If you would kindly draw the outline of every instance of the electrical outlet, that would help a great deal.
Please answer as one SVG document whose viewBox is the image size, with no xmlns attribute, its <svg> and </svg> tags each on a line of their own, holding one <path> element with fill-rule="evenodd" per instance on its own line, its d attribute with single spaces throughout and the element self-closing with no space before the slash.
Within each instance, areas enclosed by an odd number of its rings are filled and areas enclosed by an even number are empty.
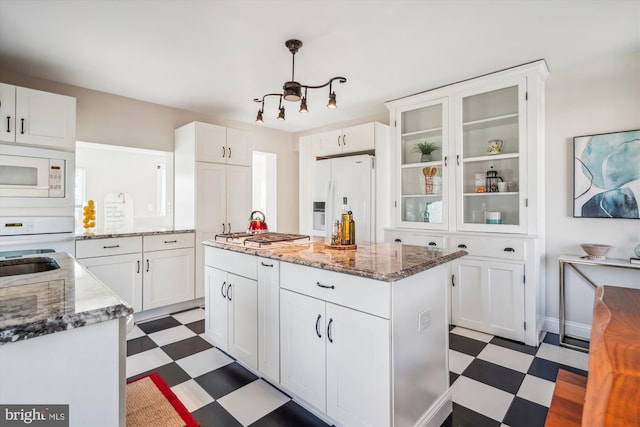
<svg viewBox="0 0 640 427">
<path fill-rule="evenodd" d="M 418 314 L 418 332 L 420 332 L 424 330 L 430 326 L 431 324 L 431 309 L 428 309 L 423 311 Z"/>
</svg>

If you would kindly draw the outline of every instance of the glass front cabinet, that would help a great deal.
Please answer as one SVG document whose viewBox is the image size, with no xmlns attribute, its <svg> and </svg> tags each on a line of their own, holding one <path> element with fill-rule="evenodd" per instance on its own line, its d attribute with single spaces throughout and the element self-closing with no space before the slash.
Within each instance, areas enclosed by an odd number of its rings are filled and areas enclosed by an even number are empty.
<svg viewBox="0 0 640 427">
<path fill-rule="evenodd" d="M 540 168 L 544 154 L 542 127 L 544 117 L 536 103 L 543 96 L 539 86 L 547 74 L 543 60 L 534 63 L 404 98 L 386 104 L 391 113 L 391 124 L 395 126 L 395 159 L 392 167 L 396 190 L 394 222 L 391 227 L 440 231 L 532 234 L 537 232 L 538 211 L 543 182 L 543 172 Z M 423 155 L 420 150 L 426 145 L 437 148 L 431 154 Z"/>
<path fill-rule="evenodd" d="M 385 103 L 390 111 L 390 124 L 394 134 L 392 155 L 377 162 L 386 162 L 392 178 L 392 221 L 385 230 L 385 240 L 411 244 L 464 249 L 469 254 L 449 264 L 450 323 L 538 346 L 543 331 L 544 295 L 544 268 L 540 260 L 544 259 L 544 82 L 548 73 L 545 62 L 541 60 Z"/>
</svg>

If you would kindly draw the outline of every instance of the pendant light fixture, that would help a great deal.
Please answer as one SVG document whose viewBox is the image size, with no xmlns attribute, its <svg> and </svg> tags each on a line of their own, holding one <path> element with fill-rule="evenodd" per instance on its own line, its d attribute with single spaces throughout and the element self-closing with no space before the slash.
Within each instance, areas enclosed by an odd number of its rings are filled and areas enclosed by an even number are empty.
<svg viewBox="0 0 640 427">
<path fill-rule="evenodd" d="M 292 54 L 292 73 L 291 80 L 284 83 L 283 88 L 283 93 L 272 93 L 266 94 L 261 98 L 255 98 L 253 102 L 261 103 L 261 107 L 258 112 L 256 119 L 256 123 L 263 123 L 263 118 L 265 98 L 272 96 L 279 96 L 279 113 L 277 117 L 278 120 L 285 120 L 285 108 L 282 104 L 282 100 L 295 102 L 300 101 L 299 113 L 308 113 L 307 100 L 307 93 L 308 89 L 319 89 L 329 86 L 329 100 L 326 108 L 337 109 L 336 94 L 332 89 L 332 82 L 337 81 L 340 83 L 344 83 L 348 80 L 343 77 L 334 77 L 324 84 L 315 86 L 309 85 L 305 85 L 295 81 L 295 55 L 302 46 L 302 42 L 296 39 L 286 40 L 285 45 Z M 304 89 L 304 95 L 302 95 L 302 89 Z"/>
</svg>

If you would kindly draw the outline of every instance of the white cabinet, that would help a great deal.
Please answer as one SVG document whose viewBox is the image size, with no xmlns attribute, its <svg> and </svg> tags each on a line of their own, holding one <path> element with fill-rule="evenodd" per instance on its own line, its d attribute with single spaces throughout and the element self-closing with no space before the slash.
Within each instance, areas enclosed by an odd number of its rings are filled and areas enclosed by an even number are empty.
<svg viewBox="0 0 640 427">
<path fill-rule="evenodd" d="M 197 242 L 214 238 L 216 234 L 245 231 L 251 211 L 252 178 L 251 159 L 252 153 L 251 134 L 206 123 L 194 122 L 177 129 L 175 133 L 175 148 L 174 163 L 175 185 L 174 193 L 175 207 L 174 220 L 176 226 L 195 228 Z M 203 249 L 199 243 L 196 248 L 196 298 L 204 297 L 203 264 Z"/>
<path fill-rule="evenodd" d="M 390 417 L 389 373 L 390 359 L 389 320 L 378 317 L 283 289 L 281 293 L 282 385 L 286 387 L 343 425 L 356 426 L 374 426 L 388 424 Z"/>
<path fill-rule="evenodd" d="M 56 94 L 0 83 L 0 142 L 21 143 L 71 151 L 75 151 L 76 100 L 72 97 Z"/>
<path fill-rule="evenodd" d="M 78 261 L 134 308 L 137 312 L 194 299 L 194 233 L 176 233 L 159 235 L 80 240 L 76 242 L 76 254 Z"/>
<path fill-rule="evenodd" d="M 312 135 L 312 143 L 314 147 L 314 154 L 317 156 L 328 156 L 349 153 L 375 150 L 375 134 L 374 123 L 365 124 L 328 132 Z"/>
<path fill-rule="evenodd" d="M 205 251 L 205 334 L 215 345 L 253 368 L 258 370 L 258 293 L 256 257 L 243 254 L 239 254 L 207 247 Z"/>
<path fill-rule="evenodd" d="M 501 264 L 505 271 L 511 270 L 515 258 L 528 274 L 527 289 L 518 294 L 524 296 L 524 303 L 514 306 L 520 314 L 512 316 L 512 324 L 507 326 L 506 317 L 502 325 L 486 316 L 476 316 L 477 321 L 467 321 L 466 326 L 526 342 L 530 345 L 538 345 L 541 333 L 544 308 L 544 274 L 540 267 L 540 260 L 544 258 L 544 81 L 549 73 L 543 60 L 527 64 L 387 103 L 391 122 L 395 122 L 394 155 L 390 161 L 395 190 L 395 200 L 392 207 L 395 229 L 386 232 L 387 239 L 402 238 L 393 234 L 408 229 L 441 234 L 444 244 L 452 247 L 473 241 L 471 254 L 495 266 Z M 484 314 L 494 310 L 505 314 L 513 308 L 499 305 L 508 303 L 506 298 L 481 299 L 483 306 L 475 308 Z M 430 159 L 422 159 L 415 145 L 425 142 L 437 144 L 440 148 Z M 477 279 L 468 271 L 458 279 L 472 281 L 467 288 L 463 283 L 452 295 L 453 299 L 466 289 L 476 288 Z M 452 315 L 457 309 L 462 317 L 453 316 L 453 323 L 465 317 L 460 301 L 452 301 Z M 507 182 L 509 188 L 499 191 L 498 182 Z M 492 282 L 483 279 L 487 284 L 482 292 L 488 292 Z M 484 270 L 483 277 L 496 270 L 492 267 Z M 529 328 L 524 330 L 525 321 Z"/>
<path fill-rule="evenodd" d="M 76 241 L 76 257 L 78 262 L 85 267 L 120 297 L 134 308 L 135 313 L 143 310 L 143 290 L 142 283 L 143 279 L 142 268 L 142 236 L 130 237 L 80 240 Z"/>
<path fill-rule="evenodd" d="M 280 324 L 280 297 L 279 280 L 280 262 L 266 258 L 258 257 L 257 261 L 258 311 L 258 370 L 267 377 L 276 382 L 280 382 L 280 336 L 279 332 Z"/>
<path fill-rule="evenodd" d="M 390 371 L 391 358 L 390 319 L 370 314 L 371 311 L 389 316 L 388 298 L 389 292 L 388 283 L 380 283 L 357 277 L 289 264 L 282 264 L 280 300 L 281 368 L 281 384 L 343 425 L 356 426 L 376 426 L 389 425 L 391 417 L 391 400 Z M 371 290 L 370 298 L 362 302 L 360 286 Z"/>
<path fill-rule="evenodd" d="M 452 324 L 519 341 L 523 341 L 525 329 L 525 321 L 524 264 L 481 260 L 470 258 L 453 261 L 451 267 L 452 272 L 451 305 Z"/>
<path fill-rule="evenodd" d="M 194 299 L 194 233 L 177 233 L 173 234 L 147 235 L 143 236 L 143 257 L 144 261 L 143 284 L 143 306 L 145 310 L 186 301 Z"/>
</svg>

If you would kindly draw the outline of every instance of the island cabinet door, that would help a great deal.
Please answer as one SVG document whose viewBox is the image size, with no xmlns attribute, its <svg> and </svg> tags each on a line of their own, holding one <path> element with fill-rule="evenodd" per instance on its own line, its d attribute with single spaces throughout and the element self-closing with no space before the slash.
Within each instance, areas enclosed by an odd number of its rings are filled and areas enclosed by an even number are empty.
<svg viewBox="0 0 640 427">
<path fill-rule="evenodd" d="M 390 326 L 388 320 L 333 304 L 326 303 L 327 326 L 326 330 L 327 402 L 326 414 L 344 426 L 365 427 L 390 426 L 390 409 L 391 405 L 390 386 Z"/>
<path fill-rule="evenodd" d="M 205 265 L 205 333 L 214 345 L 225 351 L 228 351 L 228 309 L 227 290 L 228 284 L 226 272 Z"/>
<path fill-rule="evenodd" d="M 281 333 L 281 384 L 288 389 L 321 411 L 326 411 L 325 341 L 326 337 L 325 302 L 320 300 L 289 291 L 280 289 L 281 313 L 280 317 Z"/>
<path fill-rule="evenodd" d="M 257 360 L 258 358 L 257 315 L 258 310 L 257 303 L 257 281 L 248 278 L 228 273 L 227 279 L 228 283 L 226 292 L 229 303 L 229 353 L 257 370 L 258 366 Z"/>
</svg>

